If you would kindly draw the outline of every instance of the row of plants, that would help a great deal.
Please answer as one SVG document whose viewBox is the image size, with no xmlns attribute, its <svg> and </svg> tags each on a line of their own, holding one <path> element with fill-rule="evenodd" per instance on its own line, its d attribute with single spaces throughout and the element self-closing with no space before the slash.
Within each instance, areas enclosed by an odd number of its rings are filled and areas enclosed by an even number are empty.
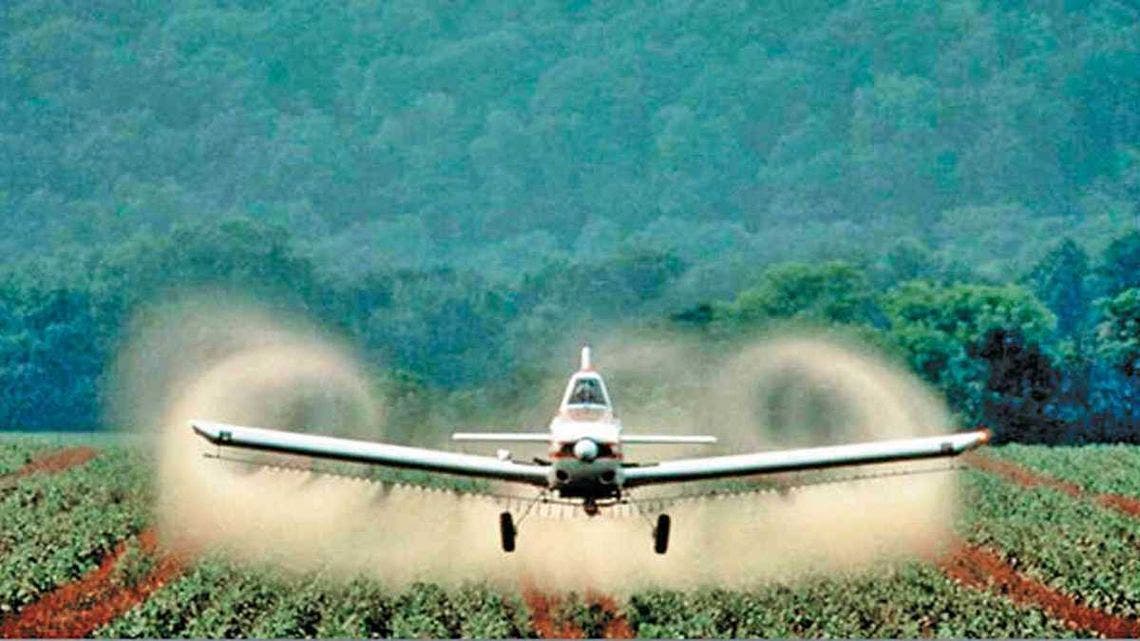
<svg viewBox="0 0 1140 641">
<path fill-rule="evenodd" d="M 30 475 L 0 490 L 0 613 L 11 612 L 57 586 L 76 579 L 96 567 L 102 558 L 120 542 L 141 530 L 149 521 L 151 505 L 149 483 L 150 465 L 143 453 L 131 447 L 109 447 L 87 463 L 59 473 Z"/>
<path fill-rule="evenodd" d="M 1140 520 L 1107 509 L 1091 501 L 1075 499 L 1057 490 L 1045 487 L 1023 488 L 990 474 L 968 469 L 962 473 L 965 506 L 958 523 L 960 531 L 971 541 L 994 549 L 1015 569 L 1079 599 L 1087 605 L 1121 616 L 1140 618 Z"/>
<path fill-rule="evenodd" d="M 627 606 L 628 618 L 639 636 L 661 638 L 729 637 L 854 637 L 875 638 L 940 636 L 945 637 L 1071 637 L 1074 633 L 1038 609 L 1018 606 L 991 593 L 964 588 L 950 581 L 932 566 L 912 563 L 882 569 L 877 572 L 815 578 L 793 586 L 776 584 L 745 591 L 709 589 L 686 592 L 652 591 L 632 595 Z"/>
<path fill-rule="evenodd" d="M 388 590 L 380 582 L 360 577 L 349 581 L 323 576 L 292 576 L 264 568 L 242 568 L 215 557 L 197 563 L 188 573 L 154 593 L 149 599 L 96 632 L 99 637 L 195 637 L 199 638 L 358 637 L 434 638 L 471 637 L 493 638 L 534 636 L 529 623 L 529 614 L 519 598 L 473 584 L 447 589 L 435 584 L 416 583 L 402 590 Z"/>
<path fill-rule="evenodd" d="M 23 440 L 6 440 L 0 441 L 0 475 L 8 474 L 16 471 L 31 461 L 37 449 L 34 444 Z"/>
<path fill-rule="evenodd" d="M 1140 448 L 1121 444 L 1103 444 L 1058 448 L 1012 444 L 991 450 L 992 454 L 999 458 L 1021 464 L 1059 479 L 1076 484 L 1091 492 L 1119 494 L 1125 496 L 1140 497 Z"/>
<path fill-rule="evenodd" d="M 1007 599 L 953 584 L 932 566 L 915 564 L 889 570 L 888 574 L 818 578 L 797 586 L 764 587 L 743 592 L 716 590 L 688 592 L 657 591 L 634 595 L 627 606 L 630 620 L 640 636 L 681 637 L 704 636 L 1053 636 L 1073 633 L 1037 609 L 1016 607 Z M 1091 606 L 1119 616 L 1138 617 L 1140 608 L 1140 521 L 1048 488 L 1022 488 L 996 476 L 969 469 L 961 474 L 963 509 L 956 527 L 969 541 L 995 549 L 1014 568 Z M 990 450 L 994 456 L 1032 466 L 1092 490 L 1136 494 L 1135 461 L 1140 463 L 1140 449 L 1126 446 L 1063 448 L 1011 446 Z"/>
<path fill-rule="evenodd" d="M 267 571 L 242 569 L 215 558 L 196 565 L 188 574 L 157 592 L 141 605 L 95 633 L 101 637 L 254 637 L 258 638 L 301 637 L 493 638 L 534 636 L 528 613 L 518 598 L 474 585 L 449 590 L 433 584 L 416 584 L 400 592 L 387 592 L 380 583 L 362 578 L 346 583 L 326 577 L 283 577 Z M 961 588 L 930 566 L 909 564 L 876 573 L 820 578 L 796 585 L 771 584 L 744 591 L 708 589 L 685 592 L 656 590 L 633 594 L 624 608 L 630 624 L 639 636 L 659 638 L 787 636 L 938 637 L 1069 637 L 1075 633 L 1037 609 L 1021 607 L 988 592 Z M 600 637 L 614 613 L 570 594 L 553 614 L 593 637 Z"/>
</svg>

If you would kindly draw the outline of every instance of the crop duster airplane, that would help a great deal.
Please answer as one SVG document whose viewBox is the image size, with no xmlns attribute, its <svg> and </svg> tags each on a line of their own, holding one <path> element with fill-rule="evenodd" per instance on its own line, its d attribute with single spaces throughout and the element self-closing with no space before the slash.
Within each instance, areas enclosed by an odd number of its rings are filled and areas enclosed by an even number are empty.
<svg viewBox="0 0 1140 641">
<path fill-rule="evenodd" d="M 190 420 L 191 429 L 214 445 L 400 468 L 407 468 L 496 480 L 532 486 L 542 490 L 536 501 L 554 494 L 581 507 L 592 517 L 602 508 L 626 502 L 629 490 L 656 485 L 877 463 L 956 456 L 988 442 L 992 433 L 986 430 L 927 437 L 671 460 L 655 463 L 635 463 L 624 460 L 623 447 L 629 444 L 715 444 L 716 437 L 624 434 L 602 377 L 591 365 L 589 346 L 581 350 L 581 368 L 570 377 L 558 411 L 546 433 L 454 433 L 454 441 L 547 443 L 550 457 L 526 462 L 514 461 L 504 449 L 496 457 L 233 425 L 202 420 Z M 653 529 L 654 549 L 659 554 L 666 553 L 671 525 L 669 514 L 659 514 Z M 500 513 L 501 546 L 506 553 L 514 551 L 517 528 L 510 511 Z"/>
</svg>

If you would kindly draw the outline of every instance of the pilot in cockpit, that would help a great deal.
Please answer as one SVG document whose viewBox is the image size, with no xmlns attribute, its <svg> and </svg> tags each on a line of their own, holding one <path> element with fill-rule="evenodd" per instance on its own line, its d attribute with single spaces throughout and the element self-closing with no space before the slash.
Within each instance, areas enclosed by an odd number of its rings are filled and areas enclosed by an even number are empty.
<svg viewBox="0 0 1140 641">
<path fill-rule="evenodd" d="M 605 405 L 605 400 L 597 380 L 593 378 L 581 378 L 576 382 L 575 387 L 570 397 L 570 402 L 576 404 L 586 404 Z"/>
</svg>

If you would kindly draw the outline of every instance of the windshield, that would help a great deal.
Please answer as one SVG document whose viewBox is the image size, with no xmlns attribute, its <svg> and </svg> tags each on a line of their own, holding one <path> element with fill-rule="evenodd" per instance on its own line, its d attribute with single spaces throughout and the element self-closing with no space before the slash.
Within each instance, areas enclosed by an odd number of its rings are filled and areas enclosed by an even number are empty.
<svg viewBox="0 0 1140 641">
<path fill-rule="evenodd" d="M 571 393 L 569 400 L 569 404 L 584 404 L 605 405 L 606 401 L 599 382 L 596 378 L 585 377 L 577 380 Z"/>
</svg>

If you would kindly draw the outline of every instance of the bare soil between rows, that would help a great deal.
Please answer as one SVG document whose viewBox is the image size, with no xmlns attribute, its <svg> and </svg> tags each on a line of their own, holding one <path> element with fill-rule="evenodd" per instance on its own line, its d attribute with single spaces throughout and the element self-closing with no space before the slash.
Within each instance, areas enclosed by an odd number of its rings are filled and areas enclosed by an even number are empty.
<svg viewBox="0 0 1140 641">
<path fill-rule="evenodd" d="M 91 447 L 81 446 L 64 448 L 50 451 L 37 457 L 17 470 L 8 474 L 0 475 L 0 487 L 11 485 L 22 478 L 41 473 L 50 474 L 62 472 L 86 463 L 92 459 L 99 453 Z"/>
<path fill-rule="evenodd" d="M 1088 500 L 1131 517 L 1140 518 L 1140 499 L 1118 494 L 1089 492 L 1077 484 L 1052 477 L 1048 475 L 1011 462 L 997 459 L 974 452 L 963 457 L 967 463 L 976 468 L 1002 477 L 1026 488 L 1047 487 L 1063 493 L 1074 498 Z"/>
<path fill-rule="evenodd" d="M 535 632 L 540 638 L 557 639 L 579 639 L 587 637 L 587 633 L 576 623 L 565 618 L 565 613 L 561 611 L 562 597 L 531 586 L 525 586 L 523 590 L 524 601 L 531 613 L 531 622 Z M 625 615 L 621 614 L 613 597 L 588 592 L 585 598 L 587 607 L 599 609 L 605 623 L 601 632 L 601 638 L 614 639 L 628 639 L 634 637 L 634 632 Z"/>
<path fill-rule="evenodd" d="M 77 580 L 60 586 L 24 608 L 0 624 L 0 638 L 76 638 L 85 637 L 143 601 L 153 592 L 181 574 L 184 564 L 176 556 L 159 556 L 157 537 L 153 529 L 147 529 L 137 536 L 141 552 L 157 559 L 148 574 L 136 582 L 127 585 L 115 571 L 127 548 L 127 542 L 122 542 L 104 558 L 98 567 Z"/>
<path fill-rule="evenodd" d="M 948 577 L 964 585 L 976 589 L 988 589 L 1017 604 L 1038 607 L 1075 630 L 1091 631 L 1109 638 L 1140 638 L 1140 620 L 1113 615 L 1081 604 L 1076 599 L 1019 572 L 1011 566 L 996 552 L 980 546 L 959 544 L 953 553 L 939 562 L 939 566 Z"/>
</svg>

